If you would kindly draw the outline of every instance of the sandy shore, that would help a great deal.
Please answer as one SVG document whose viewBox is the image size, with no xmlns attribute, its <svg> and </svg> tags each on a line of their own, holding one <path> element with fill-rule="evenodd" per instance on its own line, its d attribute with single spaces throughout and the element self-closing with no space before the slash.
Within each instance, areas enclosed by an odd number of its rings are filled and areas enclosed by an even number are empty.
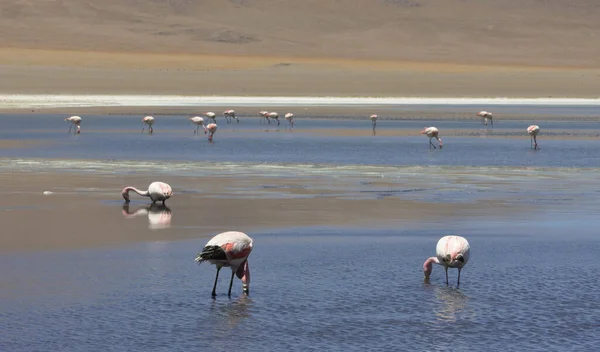
<svg viewBox="0 0 600 352">
<path fill-rule="evenodd" d="M 143 187 L 155 179 L 151 175 L 142 177 L 124 176 L 51 173 L 4 173 L 0 175 L 0 190 L 4 196 L 4 205 L 0 214 L 3 230 L 0 236 L 0 252 L 6 252 L 75 248 L 122 244 L 143 241 L 163 241 L 209 237 L 221 231 L 234 229 L 249 232 L 260 229 L 273 229 L 306 226 L 367 227 L 408 227 L 429 218 L 442 218 L 468 215 L 472 216 L 517 212 L 519 207 L 504 205 L 500 202 L 480 202 L 476 204 L 426 203 L 387 197 L 380 199 L 351 199 L 340 197 L 334 192 L 316 191 L 300 186 L 317 180 L 254 178 L 204 178 L 168 177 L 168 181 L 174 189 L 175 196 L 167 202 L 170 211 L 157 212 L 151 221 L 144 209 L 150 204 L 146 199 L 134 198 L 129 207 L 129 213 L 140 212 L 137 216 L 123 216 L 123 201 L 119 194 L 123 186 L 132 184 Z M 285 196 L 279 187 L 262 187 L 263 185 L 285 186 Z M 44 195 L 43 191 L 52 191 L 51 195 Z M 260 191 L 251 191 L 259 186 Z"/>
</svg>

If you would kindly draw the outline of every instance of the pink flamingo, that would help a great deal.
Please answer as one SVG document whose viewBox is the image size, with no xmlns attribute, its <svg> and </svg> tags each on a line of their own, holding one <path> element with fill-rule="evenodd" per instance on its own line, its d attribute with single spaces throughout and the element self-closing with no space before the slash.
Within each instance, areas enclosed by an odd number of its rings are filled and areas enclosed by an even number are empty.
<svg viewBox="0 0 600 352">
<path fill-rule="evenodd" d="M 493 117 L 492 113 L 485 111 L 481 111 L 477 113 L 476 116 L 479 116 L 483 118 L 483 124 L 487 126 L 489 120 L 490 123 L 493 128 Z"/>
<path fill-rule="evenodd" d="M 434 139 L 435 137 L 439 144 L 439 148 L 442 149 L 443 145 L 442 139 L 439 136 L 439 130 L 435 127 L 426 127 L 419 133 L 422 134 L 426 134 L 429 138 L 430 150 L 432 146 L 435 150 L 436 147 L 432 142 L 433 137 Z"/>
<path fill-rule="evenodd" d="M 292 128 L 294 127 L 294 123 L 293 119 L 294 115 L 293 113 L 286 113 L 285 116 L 285 118 L 288 122 L 290 126 L 290 128 Z"/>
<path fill-rule="evenodd" d="M 233 118 L 234 119 L 239 123 L 239 119 L 236 116 L 235 111 L 230 109 L 231 110 L 227 110 L 223 113 L 225 117 L 228 124 L 232 122 Z"/>
<path fill-rule="evenodd" d="M 146 116 L 142 119 L 143 125 L 144 123 L 141 133 L 143 133 L 146 126 L 147 124 L 148 128 L 148 133 L 151 134 L 153 133 L 153 129 L 152 125 L 154 124 L 155 119 L 151 116 Z"/>
<path fill-rule="evenodd" d="M 215 133 L 218 127 L 216 123 L 209 123 L 208 125 L 204 127 L 205 133 L 205 135 L 208 131 L 209 135 L 208 138 L 209 142 L 212 142 L 214 133 Z"/>
<path fill-rule="evenodd" d="M 527 128 L 527 132 L 531 137 L 531 144 L 534 150 L 535 149 L 539 149 L 537 142 L 537 138 L 536 138 L 540 131 L 540 130 L 539 126 L 535 125 L 532 125 Z"/>
<path fill-rule="evenodd" d="M 267 111 L 260 111 L 259 114 L 261 117 L 260 122 L 261 124 L 264 118 L 270 125 L 269 115 L 269 112 Z"/>
<path fill-rule="evenodd" d="M 203 118 L 198 116 L 195 116 L 188 119 L 192 122 L 192 123 L 196 125 L 196 129 L 194 130 L 194 134 L 197 134 L 200 127 L 203 127 L 204 129 L 204 120 Z M 206 130 L 205 133 L 206 135 Z"/>
<path fill-rule="evenodd" d="M 271 119 L 275 119 L 277 121 L 277 125 L 280 125 L 280 122 L 278 118 L 278 113 L 274 112 L 270 112 L 268 115 L 268 118 Z"/>
<path fill-rule="evenodd" d="M 65 118 L 64 121 L 66 122 L 70 122 L 70 127 L 68 133 L 71 133 L 71 128 L 72 130 L 73 126 L 76 126 L 74 133 L 79 134 L 80 134 L 81 129 L 80 126 L 82 119 L 80 116 L 70 116 L 72 117 Z"/>
<path fill-rule="evenodd" d="M 372 120 L 372 126 L 374 130 L 376 128 L 376 124 L 378 117 L 378 115 L 374 114 L 373 113 L 370 117 L 371 122 Z"/>
<path fill-rule="evenodd" d="M 424 262 L 423 267 L 425 278 L 428 281 L 432 270 L 433 263 L 444 266 L 446 275 L 446 284 L 448 284 L 448 268 L 458 268 L 458 274 L 457 287 L 460 283 L 460 276 L 462 268 L 467 264 L 470 256 L 470 246 L 467 240 L 460 236 L 443 236 L 438 242 L 436 248 L 436 257 L 430 257 Z"/>
<path fill-rule="evenodd" d="M 216 123 L 216 114 L 213 112 L 207 112 L 203 114 L 210 119 L 215 123 Z"/>
<path fill-rule="evenodd" d="M 250 273 L 248 259 L 253 247 L 253 241 L 249 236 L 244 233 L 235 231 L 229 231 L 218 234 L 209 241 L 195 259 L 199 264 L 206 261 L 216 265 L 217 270 L 212 292 L 212 297 L 216 297 L 216 289 L 219 273 L 222 267 L 231 267 L 232 273 L 229 286 L 228 296 L 231 296 L 231 292 L 234 274 L 242 281 L 243 292 L 249 295 Z"/>
<path fill-rule="evenodd" d="M 166 200 L 170 198 L 173 194 L 171 187 L 167 183 L 161 182 L 153 182 L 149 185 L 148 190 L 142 191 L 130 186 L 126 187 L 122 190 L 122 196 L 125 200 L 125 204 L 130 202 L 129 196 L 129 192 L 132 191 L 142 196 L 149 197 L 152 201 L 152 205 L 158 201 L 162 201 L 162 205 L 164 206 Z"/>
</svg>

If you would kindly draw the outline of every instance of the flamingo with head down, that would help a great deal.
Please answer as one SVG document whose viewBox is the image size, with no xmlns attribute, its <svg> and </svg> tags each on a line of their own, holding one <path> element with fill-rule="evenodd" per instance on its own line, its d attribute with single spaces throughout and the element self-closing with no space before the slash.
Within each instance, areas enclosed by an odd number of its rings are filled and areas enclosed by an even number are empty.
<svg viewBox="0 0 600 352">
<path fill-rule="evenodd" d="M 448 268 L 457 268 L 458 272 L 457 287 L 460 283 L 460 276 L 462 269 L 468 262 L 470 255 L 470 246 L 467 240 L 460 236 L 443 236 L 438 242 L 436 248 L 436 256 L 428 258 L 423 265 L 425 279 L 428 280 L 431 274 L 433 264 L 444 265 L 446 277 L 446 284 L 448 284 Z"/>
<path fill-rule="evenodd" d="M 216 123 L 216 114 L 213 112 L 208 112 L 204 113 L 205 116 L 213 121 L 213 123 Z"/>
<path fill-rule="evenodd" d="M 81 130 L 81 127 L 80 127 L 82 119 L 80 116 L 70 116 L 72 117 L 65 118 L 64 121 L 66 122 L 70 122 L 70 127 L 68 133 L 71 133 L 71 128 L 72 130 L 73 126 L 77 126 L 76 127 L 73 133 L 80 134 Z"/>
<path fill-rule="evenodd" d="M 487 126 L 488 124 L 488 119 L 490 123 L 493 128 L 493 116 L 491 112 L 483 111 L 481 111 L 477 113 L 476 116 L 479 116 L 483 118 L 482 123 Z"/>
<path fill-rule="evenodd" d="M 194 134 L 198 134 L 198 129 L 201 127 L 205 128 L 204 127 L 204 120 L 202 117 L 198 116 L 196 116 L 189 118 L 189 119 L 192 123 L 196 125 L 196 129 L 194 130 Z M 206 130 L 205 133 L 206 135 Z"/>
<path fill-rule="evenodd" d="M 540 130 L 539 126 L 535 125 L 532 125 L 527 128 L 527 133 L 530 135 L 531 139 L 531 146 L 534 150 L 539 149 L 537 142 L 537 135 L 539 134 Z"/>
<path fill-rule="evenodd" d="M 277 122 L 278 127 L 280 124 L 280 120 L 279 122 L 278 116 L 279 116 L 277 112 L 271 112 L 269 113 L 268 114 L 268 119 L 273 119 L 277 121 Z"/>
<path fill-rule="evenodd" d="M 435 127 L 426 127 L 419 133 L 421 134 L 425 134 L 429 138 L 430 150 L 433 146 L 434 150 L 437 147 L 432 143 L 432 139 L 434 138 L 438 141 L 439 145 L 439 148 L 442 149 L 443 145 L 442 139 L 439 136 L 439 130 Z"/>
<path fill-rule="evenodd" d="M 131 186 L 125 187 L 122 191 L 122 196 L 125 200 L 125 203 L 130 203 L 129 192 L 132 191 L 142 196 L 149 197 L 152 201 L 152 205 L 158 201 L 162 201 L 162 205 L 164 206 L 166 200 L 170 198 L 173 194 L 171 187 L 166 183 L 157 181 L 150 184 L 147 190 L 143 191 Z"/>
<path fill-rule="evenodd" d="M 148 126 L 148 133 L 151 134 L 153 133 L 153 125 L 155 121 L 154 117 L 150 116 L 146 116 L 142 119 L 143 125 L 143 127 L 141 133 L 143 133 L 145 129 L 146 126 Z"/>
<path fill-rule="evenodd" d="M 293 128 L 294 126 L 294 120 L 293 122 L 294 114 L 292 113 L 286 113 L 285 116 L 286 121 L 287 119 L 289 126 L 290 124 L 290 128 Z"/>
<path fill-rule="evenodd" d="M 249 236 L 244 233 L 235 231 L 229 231 L 218 234 L 210 240 L 196 257 L 195 261 L 200 264 L 205 261 L 210 263 L 216 265 L 217 270 L 212 292 L 212 297 L 216 297 L 216 287 L 218 280 L 219 273 L 222 267 L 231 267 L 232 273 L 229 285 L 228 296 L 231 296 L 234 275 L 242 281 L 243 292 L 249 295 L 250 273 L 248 262 L 248 258 L 253 248 L 253 241 Z"/>
<path fill-rule="evenodd" d="M 209 142 L 212 142 L 213 140 L 214 133 L 215 133 L 218 127 L 216 123 L 209 123 L 208 125 L 204 127 L 205 133 L 207 133 L 208 131 L 209 135 L 208 138 Z"/>
<path fill-rule="evenodd" d="M 225 117 L 228 124 L 232 122 L 234 118 L 239 124 L 239 120 L 237 117 L 235 113 L 235 111 L 230 109 L 231 110 L 227 110 L 223 113 Z"/>
</svg>

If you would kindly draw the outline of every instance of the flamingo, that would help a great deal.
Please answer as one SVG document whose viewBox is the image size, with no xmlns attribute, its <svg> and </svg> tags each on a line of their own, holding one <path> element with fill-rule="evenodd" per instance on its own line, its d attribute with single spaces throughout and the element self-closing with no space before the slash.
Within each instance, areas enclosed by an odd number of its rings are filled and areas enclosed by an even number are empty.
<svg viewBox="0 0 600 352">
<path fill-rule="evenodd" d="M 227 110 L 223 113 L 226 119 L 228 124 L 232 122 L 232 119 L 235 119 L 239 124 L 239 120 L 236 116 L 235 111 L 230 109 L 231 110 Z"/>
<path fill-rule="evenodd" d="M 212 119 L 213 122 L 216 123 L 216 114 L 213 112 L 207 112 L 203 114 L 210 119 Z"/>
<path fill-rule="evenodd" d="M 160 229 L 169 228 L 171 225 L 172 212 L 169 207 L 155 204 L 138 209 L 134 212 L 130 211 L 129 204 L 127 203 L 122 206 L 122 213 L 125 218 L 128 219 L 143 215 L 148 215 L 149 227 L 151 229 Z"/>
<path fill-rule="evenodd" d="M 203 118 L 198 116 L 195 116 L 188 119 L 192 122 L 192 123 L 196 125 L 196 129 L 194 130 L 194 134 L 197 134 L 200 127 L 203 127 L 204 129 L 204 120 Z M 206 135 L 206 130 L 205 133 Z"/>
<path fill-rule="evenodd" d="M 260 111 L 259 114 L 261 117 L 260 122 L 261 124 L 264 118 L 270 125 L 269 115 L 269 112 L 267 111 Z"/>
<path fill-rule="evenodd" d="M 483 118 L 483 121 L 482 121 L 487 127 L 488 119 L 490 123 L 493 128 L 493 117 L 491 112 L 483 111 L 481 111 L 477 113 L 476 116 L 479 116 Z"/>
<path fill-rule="evenodd" d="M 535 125 L 532 125 L 527 128 L 527 132 L 531 137 L 531 143 L 533 148 L 535 149 L 539 149 L 537 142 L 537 138 L 536 138 L 540 131 L 540 130 L 539 126 Z"/>
<path fill-rule="evenodd" d="M 293 128 L 294 124 L 294 123 L 293 119 L 294 115 L 293 113 L 286 113 L 285 116 L 285 118 L 288 122 L 290 126 L 290 128 Z"/>
<path fill-rule="evenodd" d="M 207 131 L 209 133 L 209 137 L 208 138 L 209 142 L 212 142 L 213 136 L 216 131 L 218 127 L 216 123 L 209 123 L 208 125 L 204 127 L 205 133 L 206 135 Z"/>
<path fill-rule="evenodd" d="M 278 118 L 278 113 L 274 112 L 270 112 L 269 114 L 268 112 L 268 118 L 271 119 L 275 119 L 277 121 L 277 125 L 280 125 L 280 122 Z"/>
<path fill-rule="evenodd" d="M 148 128 L 148 133 L 151 134 L 153 133 L 153 129 L 152 125 L 153 125 L 155 120 L 154 117 L 150 116 L 146 116 L 142 119 L 143 125 L 143 127 L 141 133 L 143 133 L 146 126 L 147 124 Z"/>
<path fill-rule="evenodd" d="M 377 120 L 378 119 L 378 115 L 374 114 L 370 116 L 370 120 L 372 121 L 372 125 L 373 129 L 375 129 Z"/>
<path fill-rule="evenodd" d="M 70 116 L 72 117 L 65 118 L 64 121 L 66 122 L 70 122 L 70 127 L 68 133 L 71 133 L 71 128 L 72 130 L 73 126 L 76 126 L 76 130 L 74 132 L 78 134 L 80 134 L 81 129 L 80 126 L 82 119 L 80 116 Z"/>
<path fill-rule="evenodd" d="M 436 138 L 439 144 L 439 148 L 442 149 L 443 145 L 442 139 L 439 136 L 439 130 L 435 127 L 426 127 L 419 133 L 422 134 L 426 134 L 429 138 L 430 150 L 432 146 L 435 150 L 436 146 L 431 142 L 432 138 Z"/>
<path fill-rule="evenodd" d="M 126 187 L 122 191 L 122 196 L 125 200 L 125 204 L 130 202 L 129 196 L 129 192 L 132 191 L 142 196 L 150 197 L 152 204 L 156 203 L 158 201 L 162 201 L 162 205 L 164 206 L 166 200 L 170 198 L 173 194 L 171 187 L 167 183 L 161 182 L 153 182 L 149 185 L 148 190 L 142 191 L 130 186 Z"/>
<path fill-rule="evenodd" d="M 446 275 L 446 284 L 448 284 L 448 268 L 458 268 L 458 273 L 457 288 L 460 283 L 460 276 L 462 268 L 467 264 L 470 256 L 470 246 L 467 240 L 460 236 L 443 236 L 438 242 L 436 248 L 436 256 L 428 258 L 423 265 L 425 279 L 428 280 L 432 271 L 432 267 L 433 263 L 444 266 Z"/>
<path fill-rule="evenodd" d="M 235 231 L 229 231 L 218 234 L 209 241 L 195 259 L 200 265 L 204 260 L 216 265 L 217 270 L 212 292 L 212 297 L 216 297 L 216 287 L 218 280 L 219 273 L 222 267 L 231 267 L 232 273 L 229 286 L 228 296 L 231 296 L 231 292 L 234 276 L 235 274 L 242 282 L 243 292 L 249 295 L 250 273 L 248 262 L 248 258 L 253 248 L 253 241 L 249 236 L 244 233 Z"/>
</svg>

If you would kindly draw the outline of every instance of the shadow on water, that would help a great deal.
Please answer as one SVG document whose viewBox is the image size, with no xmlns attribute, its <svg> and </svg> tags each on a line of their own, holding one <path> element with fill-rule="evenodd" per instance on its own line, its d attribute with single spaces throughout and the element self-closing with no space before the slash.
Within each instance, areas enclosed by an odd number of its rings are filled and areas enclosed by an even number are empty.
<svg viewBox="0 0 600 352">
<path fill-rule="evenodd" d="M 171 227 L 172 213 L 171 209 L 169 207 L 157 204 L 154 204 L 137 208 L 136 210 L 132 211 L 129 204 L 124 204 L 122 207 L 122 212 L 123 216 L 127 219 L 135 218 L 135 217 L 147 215 L 149 223 L 149 229 L 165 229 Z"/>
</svg>

